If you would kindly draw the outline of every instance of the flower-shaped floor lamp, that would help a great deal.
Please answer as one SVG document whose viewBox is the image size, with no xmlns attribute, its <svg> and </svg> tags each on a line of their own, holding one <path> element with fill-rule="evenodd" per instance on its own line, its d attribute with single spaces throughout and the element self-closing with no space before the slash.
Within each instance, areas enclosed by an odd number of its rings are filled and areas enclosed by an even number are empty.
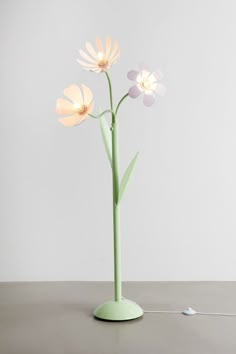
<svg viewBox="0 0 236 354">
<path fill-rule="evenodd" d="M 115 108 L 113 104 L 112 84 L 108 71 L 112 65 L 118 60 L 120 53 L 118 44 L 115 40 L 113 48 L 111 43 L 111 39 L 107 36 L 106 41 L 105 50 L 100 39 L 96 38 L 97 52 L 90 43 L 86 43 L 88 54 L 80 50 L 81 57 L 87 61 L 78 60 L 84 69 L 98 73 L 104 72 L 108 80 L 110 103 L 110 108 L 96 116 L 92 115 L 93 105 L 93 95 L 90 89 L 86 86 L 82 84 L 82 89 L 75 85 L 70 86 L 63 91 L 65 95 L 70 101 L 60 98 L 57 102 L 57 113 L 62 114 L 69 114 L 71 115 L 58 120 L 65 126 L 71 127 L 77 125 L 89 117 L 96 118 L 100 118 L 101 131 L 108 158 L 110 162 L 112 171 L 113 199 L 113 231 L 114 253 L 114 299 L 99 306 L 94 312 L 94 316 L 99 319 L 111 321 L 124 321 L 133 319 L 143 316 L 143 309 L 134 302 L 122 297 L 121 265 L 120 234 L 120 203 L 137 160 L 138 154 L 132 159 L 120 183 L 119 162 L 118 112 L 119 108 L 122 102 L 128 97 L 136 98 L 143 92 L 143 101 L 146 106 L 150 106 L 155 102 L 155 93 L 164 94 L 164 86 L 157 81 L 161 78 L 160 72 L 151 72 L 142 66 L 139 71 L 132 70 L 128 74 L 128 78 L 136 83 L 121 99 Z M 111 125 L 110 128 L 104 116 L 107 112 L 111 114 Z"/>
</svg>

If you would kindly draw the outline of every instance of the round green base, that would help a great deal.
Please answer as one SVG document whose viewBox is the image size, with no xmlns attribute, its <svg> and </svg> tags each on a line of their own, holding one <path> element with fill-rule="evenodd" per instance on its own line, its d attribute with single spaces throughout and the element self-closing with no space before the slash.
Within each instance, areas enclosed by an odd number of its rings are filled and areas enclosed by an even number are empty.
<svg viewBox="0 0 236 354">
<path fill-rule="evenodd" d="M 101 305 L 95 310 L 94 315 L 96 318 L 109 321 L 125 321 L 135 319 L 140 317 L 143 315 L 143 311 L 141 307 L 137 304 L 131 301 L 124 299 L 123 299 L 119 301 L 110 301 L 105 303 Z"/>
</svg>

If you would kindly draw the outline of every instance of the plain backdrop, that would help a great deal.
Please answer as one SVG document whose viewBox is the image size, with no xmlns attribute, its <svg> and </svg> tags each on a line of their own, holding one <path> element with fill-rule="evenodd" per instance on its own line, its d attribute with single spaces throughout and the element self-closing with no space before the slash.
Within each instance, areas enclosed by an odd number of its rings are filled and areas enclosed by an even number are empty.
<svg viewBox="0 0 236 354">
<path fill-rule="evenodd" d="M 102 141 L 98 121 L 89 119 L 79 127 L 67 128 L 58 123 L 55 108 L 56 99 L 62 96 L 65 87 L 73 83 L 84 83 L 93 89 L 95 97 L 95 113 L 101 108 L 108 108 L 108 89 L 105 75 L 84 71 L 76 61 L 79 49 L 88 41 L 94 43 L 96 36 L 117 38 L 121 48 L 120 60 L 110 71 L 114 87 L 115 102 L 131 87 L 126 74 L 144 60 L 154 70 L 158 67 L 164 74 L 164 82 L 168 93 L 151 108 L 144 107 L 141 99 L 127 99 L 120 110 L 120 162 L 122 174 L 136 151 L 140 152 L 139 160 L 121 207 L 122 271 L 124 280 L 236 280 L 236 98 L 236 41 L 235 1 L 223 0 L 166 0 L 124 1 L 104 0 L 97 1 L 21 0 L 2 0 L 0 4 L 0 97 L 1 117 L 0 150 L 1 172 L 0 281 L 56 280 L 111 280 L 113 276 L 111 172 Z"/>
</svg>

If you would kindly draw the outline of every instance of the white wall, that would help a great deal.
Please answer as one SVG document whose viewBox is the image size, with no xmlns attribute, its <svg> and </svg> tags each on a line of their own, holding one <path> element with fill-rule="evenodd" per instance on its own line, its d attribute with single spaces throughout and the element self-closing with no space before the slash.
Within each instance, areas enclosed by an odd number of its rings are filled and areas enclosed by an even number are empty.
<svg viewBox="0 0 236 354">
<path fill-rule="evenodd" d="M 122 223 L 123 279 L 128 280 L 236 280 L 236 157 L 236 114 L 235 91 L 236 74 L 235 13 L 235 1 L 154 0 L 121 2 L 111 0 L 89 1 L 20 1 L 5 0 L 0 3 L 0 33 L 1 53 L 0 57 L 1 145 L 1 196 L 0 281 L 46 280 L 111 280 L 113 275 L 112 256 L 111 181 L 110 170 L 101 140 L 98 122 L 91 119 L 79 127 L 67 129 L 59 124 L 55 112 L 55 99 L 61 96 L 64 87 L 72 83 L 87 83 L 95 92 L 96 106 L 106 108 L 108 104 L 108 94 L 105 76 L 83 71 L 76 61 L 78 48 L 82 48 L 86 40 L 94 41 L 97 34 L 104 38 L 107 34 L 119 40 L 122 51 L 121 60 L 111 70 L 116 101 L 127 91 L 130 84 L 125 74 L 143 59 L 153 68 L 159 67 L 164 73 L 168 94 L 151 108 L 145 108 L 140 100 L 127 100 L 120 111 L 121 165 L 122 172 L 136 151 L 141 151 L 137 168 L 122 205 Z"/>
</svg>

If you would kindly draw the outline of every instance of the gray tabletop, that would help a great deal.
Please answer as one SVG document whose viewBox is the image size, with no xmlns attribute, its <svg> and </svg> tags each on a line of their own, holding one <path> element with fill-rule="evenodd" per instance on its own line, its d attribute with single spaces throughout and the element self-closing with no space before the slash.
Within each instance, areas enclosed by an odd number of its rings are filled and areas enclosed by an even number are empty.
<svg viewBox="0 0 236 354">
<path fill-rule="evenodd" d="M 42 354 L 47 353 L 54 354 L 127 354 L 177 354 L 236 354 L 236 317 L 210 316 L 202 316 L 198 315 L 190 317 L 179 314 L 169 314 L 145 313 L 143 318 L 125 322 L 105 322 L 94 319 L 92 313 L 96 306 L 112 298 L 112 284 L 108 282 L 32 282 L 28 283 L 0 283 L 0 354 Z M 137 302 L 146 310 L 182 310 L 190 306 L 199 311 L 212 312 L 236 312 L 236 282 L 129 282 L 123 284 L 123 296 Z"/>
</svg>

